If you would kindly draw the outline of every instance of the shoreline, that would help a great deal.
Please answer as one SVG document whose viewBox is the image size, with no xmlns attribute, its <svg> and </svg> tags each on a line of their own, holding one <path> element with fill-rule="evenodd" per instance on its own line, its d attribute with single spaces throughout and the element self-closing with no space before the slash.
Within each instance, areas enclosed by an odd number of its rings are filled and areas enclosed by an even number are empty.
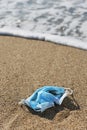
<svg viewBox="0 0 87 130">
<path fill-rule="evenodd" d="M 87 42 L 86 41 L 82 41 L 78 39 L 73 38 L 68 36 L 62 36 L 49 34 L 41 33 L 37 33 L 33 32 L 20 29 L 16 28 L 12 29 L 13 28 L 5 28 L 7 27 L 0 29 L 0 35 L 7 36 L 12 36 L 16 37 L 14 36 L 18 37 L 35 40 L 39 40 L 49 42 L 58 44 L 62 45 L 69 46 L 85 50 L 87 50 Z"/>
</svg>

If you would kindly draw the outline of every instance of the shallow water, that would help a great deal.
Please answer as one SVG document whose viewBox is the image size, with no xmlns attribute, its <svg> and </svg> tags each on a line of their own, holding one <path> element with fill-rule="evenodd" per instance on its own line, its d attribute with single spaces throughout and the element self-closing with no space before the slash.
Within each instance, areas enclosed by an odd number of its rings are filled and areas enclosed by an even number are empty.
<svg viewBox="0 0 87 130">
<path fill-rule="evenodd" d="M 87 42 L 87 0 L 48 0 L 14 0 L 16 1 L 10 0 L 0 0 L 0 28 L 10 27 L 11 28 L 19 28 L 26 31 L 30 31 L 42 33 L 57 35 L 65 36 L 69 36 L 73 37 L 77 39 L 81 39 L 83 41 Z"/>
</svg>

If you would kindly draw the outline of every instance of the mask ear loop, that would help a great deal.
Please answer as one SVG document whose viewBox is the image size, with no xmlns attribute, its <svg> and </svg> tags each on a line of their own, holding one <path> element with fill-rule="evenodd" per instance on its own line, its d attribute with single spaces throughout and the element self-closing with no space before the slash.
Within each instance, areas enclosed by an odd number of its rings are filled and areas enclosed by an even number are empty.
<svg viewBox="0 0 87 130">
<path fill-rule="evenodd" d="M 19 101 L 18 103 L 19 107 L 20 105 L 21 107 L 24 111 L 29 112 L 29 107 L 24 103 L 25 99 L 21 99 L 20 103 Z"/>
<path fill-rule="evenodd" d="M 73 95 L 73 90 L 70 88 L 65 88 L 65 93 L 68 95 L 66 96 Z"/>
<path fill-rule="evenodd" d="M 72 97 L 72 99 L 76 105 L 76 109 L 80 109 L 80 107 L 76 100 L 74 96 L 74 94 L 73 90 L 69 88 L 65 88 L 65 90 L 67 94 L 67 95 Z"/>
<path fill-rule="evenodd" d="M 74 94 L 71 95 L 73 100 L 76 105 L 76 109 L 80 109 L 80 107 L 74 96 Z"/>
<path fill-rule="evenodd" d="M 24 100 L 26 99 L 21 99 L 20 103 L 19 101 L 18 104 L 19 105 L 21 106 L 24 105 Z"/>
<path fill-rule="evenodd" d="M 65 93 L 63 95 L 60 99 L 58 103 L 60 105 L 61 105 L 65 97 L 66 97 L 73 94 L 73 90 L 69 88 L 63 88 L 65 89 Z"/>
</svg>

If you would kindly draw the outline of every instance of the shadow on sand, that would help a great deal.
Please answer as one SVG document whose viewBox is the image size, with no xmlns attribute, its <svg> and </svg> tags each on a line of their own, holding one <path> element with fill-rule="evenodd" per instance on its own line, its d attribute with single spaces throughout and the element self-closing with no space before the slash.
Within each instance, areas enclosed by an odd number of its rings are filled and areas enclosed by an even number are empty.
<svg viewBox="0 0 87 130">
<path fill-rule="evenodd" d="M 72 98 L 66 97 L 63 102 L 61 106 L 57 105 L 55 105 L 55 107 L 50 108 L 45 111 L 41 113 L 42 112 L 36 112 L 34 111 L 30 108 L 26 106 L 29 111 L 30 112 L 34 115 L 37 115 L 43 118 L 44 118 L 51 120 L 55 118 L 53 117 L 55 117 L 57 113 L 63 112 L 65 115 L 66 116 L 62 115 L 64 118 L 65 118 L 69 116 L 69 112 L 68 114 L 64 113 L 64 110 L 68 110 L 68 112 L 80 109 L 80 108 L 77 102 L 74 97 L 73 95 Z"/>
</svg>

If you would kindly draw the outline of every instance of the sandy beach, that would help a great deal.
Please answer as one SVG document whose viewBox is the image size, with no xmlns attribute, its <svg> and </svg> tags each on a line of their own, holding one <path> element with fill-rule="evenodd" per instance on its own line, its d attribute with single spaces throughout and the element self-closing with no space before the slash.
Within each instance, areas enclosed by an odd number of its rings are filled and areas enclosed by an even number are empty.
<svg viewBox="0 0 87 130">
<path fill-rule="evenodd" d="M 87 130 L 87 51 L 82 50 L 70 47 L 58 45 L 57 44 L 41 41 L 32 40 L 21 38 L 14 37 L 0 36 L 0 130 Z M 37 88 L 44 86 L 45 85 L 62 86 L 70 88 L 74 90 L 74 95 L 75 101 L 70 97 L 66 98 L 61 106 L 56 106 L 47 110 L 43 113 L 37 113 L 30 109 L 22 108 L 18 105 L 18 103 L 21 99 L 26 98 L 32 94 Z"/>
</svg>

